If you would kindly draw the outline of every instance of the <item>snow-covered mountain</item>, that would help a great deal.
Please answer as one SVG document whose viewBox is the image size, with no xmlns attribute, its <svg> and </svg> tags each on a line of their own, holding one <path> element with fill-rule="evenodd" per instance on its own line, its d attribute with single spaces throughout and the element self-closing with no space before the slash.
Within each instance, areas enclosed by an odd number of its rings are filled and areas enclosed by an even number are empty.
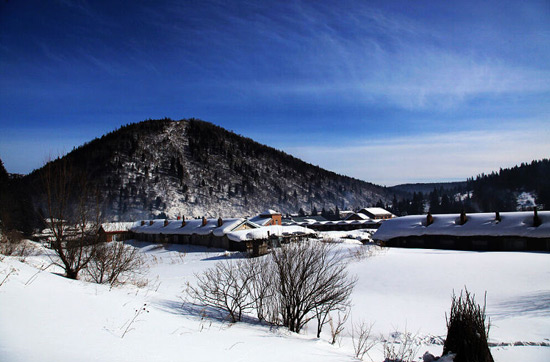
<svg viewBox="0 0 550 362">
<path fill-rule="evenodd" d="M 146 121 L 129 125 L 83 145 L 64 157 L 75 168 L 85 171 L 90 181 L 97 185 L 104 197 L 105 215 L 110 220 L 130 220 L 161 215 L 171 217 L 182 215 L 186 217 L 213 216 L 241 216 L 252 215 L 266 208 L 272 208 L 283 212 L 296 212 L 301 208 L 307 211 L 314 207 L 318 209 L 352 208 L 372 205 L 381 200 L 386 203 L 389 199 L 389 193 L 385 188 L 331 172 L 309 164 L 289 155 L 206 122 L 194 119 L 177 121 L 165 119 Z M 27 181 L 38 178 L 39 169 L 28 176 Z"/>
</svg>

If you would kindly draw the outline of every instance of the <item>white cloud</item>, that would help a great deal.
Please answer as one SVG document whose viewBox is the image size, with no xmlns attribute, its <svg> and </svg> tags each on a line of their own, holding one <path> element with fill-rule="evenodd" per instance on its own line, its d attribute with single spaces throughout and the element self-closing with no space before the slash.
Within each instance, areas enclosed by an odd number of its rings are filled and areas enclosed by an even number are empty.
<svg viewBox="0 0 550 362">
<path fill-rule="evenodd" d="M 389 186 L 402 183 L 417 182 L 430 182 L 456 180 L 464 180 L 469 177 L 530 161 L 534 159 L 546 158 L 550 156 L 550 129 L 547 127 L 539 129 L 527 129 L 484 131 L 477 131 L 390 138 L 366 141 L 359 145 L 339 147 L 321 146 L 285 147 L 285 151 L 314 164 L 341 174 L 352 176 L 366 181 Z"/>
</svg>

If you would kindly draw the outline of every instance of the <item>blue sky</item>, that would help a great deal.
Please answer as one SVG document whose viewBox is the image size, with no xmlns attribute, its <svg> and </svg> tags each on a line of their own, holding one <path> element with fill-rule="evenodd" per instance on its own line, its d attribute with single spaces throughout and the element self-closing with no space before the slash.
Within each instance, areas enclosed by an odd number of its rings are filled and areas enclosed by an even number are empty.
<svg viewBox="0 0 550 362">
<path fill-rule="evenodd" d="M 26 173 L 40 166 L 49 155 L 57 155 L 127 123 L 153 118 L 200 118 L 282 150 L 333 171 L 380 184 L 456 180 L 535 159 L 550 157 L 550 1 L 461 1 L 454 3 L 439 1 L 119 1 L 53 0 L 49 1 L 9 1 L 0 3 L 0 156 L 9 172 Z"/>
</svg>

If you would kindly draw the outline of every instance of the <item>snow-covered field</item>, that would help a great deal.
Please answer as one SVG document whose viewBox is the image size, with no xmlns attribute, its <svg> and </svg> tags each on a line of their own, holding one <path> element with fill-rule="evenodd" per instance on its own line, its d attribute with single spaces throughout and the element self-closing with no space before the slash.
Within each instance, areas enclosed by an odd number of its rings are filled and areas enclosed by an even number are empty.
<svg viewBox="0 0 550 362">
<path fill-rule="evenodd" d="M 540 346 L 550 342 L 550 253 L 502 253 L 401 249 L 376 249 L 346 238 L 336 249 L 343 257 L 347 256 L 350 272 L 358 276 L 358 282 L 353 294 L 353 305 L 344 338 L 339 345 L 329 345 L 329 326 L 321 339 L 315 338 L 315 328 L 313 324 L 301 335 L 249 321 L 233 324 L 223 321 L 218 314 L 203 315 L 202 309 L 182 301 L 187 281 L 193 282 L 195 272 L 199 272 L 226 258 L 240 256 L 215 249 L 184 245 L 160 245 L 132 242 L 147 258 L 149 269 L 132 284 L 113 288 L 108 286 L 69 280 L 57 274 L 60 270 L 50 267 L 43 271 L 38 267 L 49 264 L 46 250 L 42 248 L 38 256 L 27 257 L 25 264 L 15 257 L 3 257 L 0 264 L 0 310 L 0 361 L 283 361 L 354 361 L 350 332 L 352 322 L 364 321 L 374 323 L 372 335 L 376 338 L 397 331 L 411 333 L 425 343 L 418 350 L 418 358 L 428 349 L 434 355 L 440 355 L 443 347 L 438 341 L 446 335 L 445 313 L 449 311 L 453 290 L 458 293 L 466 285 L 480 303 L 487 291 L 487 313 L 491 319 L 490 342 L 505 345 L 491 348 L 496 362 L 550 361 L 550 347 Z M 378 344 L 364 360 L 383 361 L 382 344 Z M 511 346 L 517 342 L 535 343 L 539 346 Z M 326 237 L 337 239 L 347 235 L 330 233 Z M 363 238 L 359 232 L 353 238 Z"/>
</svg>

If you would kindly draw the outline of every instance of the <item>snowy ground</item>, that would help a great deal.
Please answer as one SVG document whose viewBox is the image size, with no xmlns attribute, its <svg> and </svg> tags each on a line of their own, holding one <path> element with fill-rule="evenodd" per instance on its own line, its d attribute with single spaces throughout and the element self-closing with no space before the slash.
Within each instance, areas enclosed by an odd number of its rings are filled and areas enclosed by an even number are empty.
<svg viewBox="0 0 550 362">
<path fill-rule="evenodd" d="M 310 361 L 354 361 L 350 336 L 345 336 L 340 345 L 331 346 L 328 342 L 328 333 L 320 339 L 315 338 L 314 325 L 300 335 L 252 322 L 229 324 L 215 314 L 204 316 L 200 309 L 181 302 L 186 283 L 194 279 L 193 273 L 203 270 L 228 257 L 238 257 L 219 250 L 192 246 L 172 245 L 163 246 L 135 242 L 135 246 L 147 257 L 149 269 L 139 282 L 116 288 L 63 278 L 55 273 L 60 271 L 52 267 L 42 272 L 37 266 L 50 264 L 45 250 L 22 263 L 15 257 L 4 257 L 0 264 L 0 284 L 13 269 L 0 288 L 0 361 L 161 361 L 180 360 L 203 361 L 276 361 L 287 360 Z M 453 290 L 458 292 L 466 285 L 481 303 L 487 290 L 487 312 L 491 319 L 490 342 L 507 345 L 491 348 L 496 362 L 550 361 L 550 347 L 536 346 L 510 346 L 517 342 L 550 343 L 550 253 L 492 253 L 406 249 L 392 249 L 380 250 L 361 245 L 352 239 L 342 239 L 336 250 L 344 255 L 351 255 L 348 263 L 351 273 L 358 275 L 358 283 L 354 292 L 351 318 L 348 324 L 362 320 L 374 323 L 373 334 L 377 339 L 380 334 L 386 336 L 395 331 L 410 332 L 426 343 L 418 349 L 418 358 L 427 350 L 436 355 L 441 354 L 442 346 L 437 342 L 446 335 L 445 314 L 449 309 Z M 381 343 L 364 360 L 383 361 Z M 332 239 L 346 238 L 347 234 L 327 234 Z M 365 235 L 354 231 L 352 238 L 362 239 Z"/>
</svg>

